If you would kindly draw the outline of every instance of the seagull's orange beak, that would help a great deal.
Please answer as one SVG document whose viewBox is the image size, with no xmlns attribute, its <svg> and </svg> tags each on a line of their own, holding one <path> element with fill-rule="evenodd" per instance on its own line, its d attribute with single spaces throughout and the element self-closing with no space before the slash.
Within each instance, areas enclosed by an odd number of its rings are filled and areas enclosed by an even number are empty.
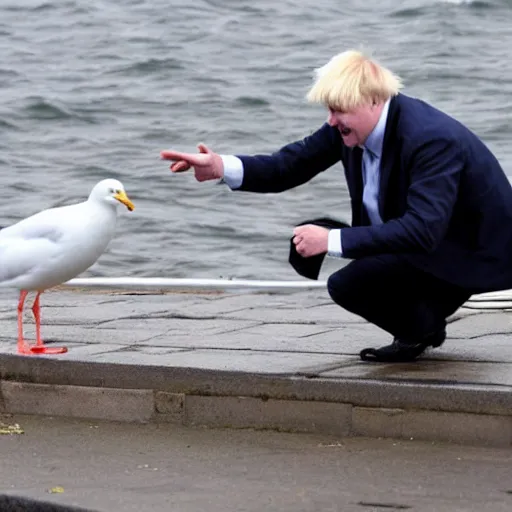
<svg viewBox="0 0 512 512">
<path fill-rule="evenodd" d="M 134 204 L 132 202 L 124 191 L 120 191 L 114 195 L 115 196 L 113 197 L 126 206 L 129 211 L 133 211 L 135 208 Z"/>
</svg>

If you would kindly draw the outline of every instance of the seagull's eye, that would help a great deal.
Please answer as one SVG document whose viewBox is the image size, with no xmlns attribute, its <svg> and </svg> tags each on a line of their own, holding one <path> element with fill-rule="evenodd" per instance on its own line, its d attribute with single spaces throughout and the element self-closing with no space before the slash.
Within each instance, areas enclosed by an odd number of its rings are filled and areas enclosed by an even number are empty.
<svg viewBox="0 0 512 512">
<path fill-rule="evenodd" d="M 109 189 L 109 193 L 113 194 L 116 193 L 115 189 L 111 188 Z"/>
</svg>

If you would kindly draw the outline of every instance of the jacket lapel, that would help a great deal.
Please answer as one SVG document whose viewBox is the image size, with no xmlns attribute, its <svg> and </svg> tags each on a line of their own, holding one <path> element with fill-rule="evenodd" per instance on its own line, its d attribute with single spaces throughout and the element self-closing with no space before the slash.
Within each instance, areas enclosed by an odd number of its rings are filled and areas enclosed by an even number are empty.
<svg viewBox="0 0 512 512">
<path fill-rule="evenodd" d="M 379 212 L 383 221 L 387 220 L 385 213 L 385 203 L 389 182 L 395 159 L 398 156 L 399 150 L 397 142 L 397 126 L 400 110 L 400 93 L 392 98 L 390 102 L 384 136 L 380 168 L 379 198 L 378 199 Z"/>
</svg>

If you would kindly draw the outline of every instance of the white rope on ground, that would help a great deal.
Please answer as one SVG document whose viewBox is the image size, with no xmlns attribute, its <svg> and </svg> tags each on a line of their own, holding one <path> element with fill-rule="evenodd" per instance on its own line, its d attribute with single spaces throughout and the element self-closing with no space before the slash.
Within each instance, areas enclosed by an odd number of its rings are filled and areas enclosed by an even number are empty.
<svg viewBox="0 0 512 512">
<path fill-rule="evenodd" d="M 291 291 L 326 288 L 326 281 L 281 281 L 259 280 L 213 279 L 171 278 L 139 277 L 124 277 L 106 278 L 98 277 L 96 278 L 76 278 L 64 283 L 64 286 L 74 287 L 101 288 L 160 290 L 170 291 L 175 290 L 231 290 L 286 291 Z"/>
</svg>

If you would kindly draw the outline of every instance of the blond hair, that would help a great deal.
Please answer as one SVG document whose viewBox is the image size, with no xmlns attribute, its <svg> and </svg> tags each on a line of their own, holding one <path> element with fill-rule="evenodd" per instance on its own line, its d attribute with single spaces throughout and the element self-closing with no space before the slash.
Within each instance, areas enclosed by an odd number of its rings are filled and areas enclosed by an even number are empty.
<svg viewBox="0 0 512 512">
<path fill-rule="evenodd" d="M 334 110 L 341 111 L 347 111 L 364 104 L 385 102 L 391 97 L 396 95 L 402 87 L 401 79 L 390 71 L 365 55 L 355 50 L 350 50 L 332 57 L 328 63 L 316 70 L 316 81 L 306 96 L 310 102 L 321 103 Z"/>
</svg>

